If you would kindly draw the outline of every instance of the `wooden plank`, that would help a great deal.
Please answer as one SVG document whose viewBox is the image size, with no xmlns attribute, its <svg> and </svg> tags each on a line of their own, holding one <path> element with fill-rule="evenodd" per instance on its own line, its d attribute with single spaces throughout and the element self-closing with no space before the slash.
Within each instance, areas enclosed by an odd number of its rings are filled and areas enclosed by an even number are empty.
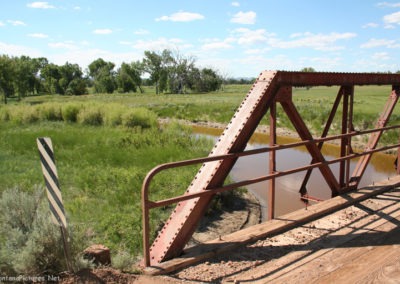
<svg viewBox="0 0 400 284">
<path fill-rule="evenodd" d="M 253 241 L 285 231 L 299 225 L 318 218 L 333 212 L 387 191 L 395 186 L 400 184 L 400 176 L 396 176 L 388 180 L 378 183 L 373 186 L 369 186 L 352 193 L 341 195 L 336 197 L 300 210 L 284 215 L 279 218 L 256 225 L 205 243 L 195 247 L 185 250 L 182 256 L 145 269 L 144 274 L 153 275 L 165 274 L 188 266 L 233 249 Z"/>
<path fill-rule="evenodd" d="M 359 263 L 363 267 L 373 264 L 374 268 L 370 268 L 363 272 L 366 276 L 370 272 L 375 270 L 378 262 L 374 261 L 374 256 L 369 259 L 366 255 L 376 253 L 381 253 L 382 246 L 392 250 L 393 244 L 397 242 L 400 231 L 400 228 L 396 225 L 397 221 L 400 217 L 400 203 L 394 200 L 389 206 L 382 205 L 377 213 L 365 217 L 348 227 L 347 226 L 325 237 L 331 240 L 323 247 L 311 248 L 307 251 L 296 251 L 285 257 L 286 261 L 290 264 L 280 263 L 281 268 L 261 280 L 271 283 L 316 282 L 321 283 L 355 283 L 355 281 L 332 281 L 339 275 L 352 278 L 354 276 L 344 276 L 347 273 L 353 274 L 353 268 L 346 270 L 347 265 L 351 266 Z M 389 258 L 386 262 L 388 267 L 393 267 Z M 273 265 L 268 262 L 265 274 L 270 270 L 267 268 Z M 247 279 L 245 274 L 239 278 L 240 280 Z M 396 192 L 397 199 L 399 200 L 400 192 Z M 377 215 L 387 217 L 376 219 Z M 357 280 L 362 278 L 359 274 Z"/>
<path fill-rule="evenodd" d="M 366 283 L 367 278 L 371 280 L 371 282 L 381 275 L 383 275 L 390 284 L 390 281 L 400 280 L 392 278 L 400 274 L 399 270 L 395 271 L 395 273 L 385 273 L 384 267 L 399 267 L 400 253 L 400 245 L 387 245 L 371 247 L 365 247 L 348 249 L 344 249 L 342 252 L 341 261 L 343 261 L 343 265 L 339 268 L 324 276 L 318 279 L 318 283 Z M 399 229 L 398 229 L 385 235 L 385 242 L 398 242 L 399 234 Z"/>
</svg>

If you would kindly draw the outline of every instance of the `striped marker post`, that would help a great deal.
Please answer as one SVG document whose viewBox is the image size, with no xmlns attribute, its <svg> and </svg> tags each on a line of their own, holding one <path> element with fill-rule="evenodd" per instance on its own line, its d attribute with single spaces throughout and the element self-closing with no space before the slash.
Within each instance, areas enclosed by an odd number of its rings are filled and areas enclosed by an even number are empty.
<svg viewBox="0 0 400 284">
<path fill-rule="evenodd" d="M 55 163 L 54 154 L 51 139 L 46 137 L 44 138 L 37 138 L 37 143 L 39 151 L 41 162 L 42 170 L 47 190 L 47 195 L 52 218 L 52 221 L 57 225 L 59 225 L 62 237 L 63 238 L 64 252 L 68 268 L 68 270 L 72 271 L 70 261 L 70 254 L 68 242 L 68 238 L 67 223 L 62 198 L 61 192 L 58 179 L 58 175 Z"/>
</svg>

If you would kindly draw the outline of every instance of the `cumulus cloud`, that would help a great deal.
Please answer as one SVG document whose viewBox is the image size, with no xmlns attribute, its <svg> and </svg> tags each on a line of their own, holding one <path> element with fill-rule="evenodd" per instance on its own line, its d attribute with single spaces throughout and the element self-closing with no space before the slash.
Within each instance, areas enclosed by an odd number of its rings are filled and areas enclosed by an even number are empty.
<svg viewBox="0 0 400 284">
<path fill-rule="evenodd" d="M 311 48 L 316 50 L 327 51 L 332 51 L 339 50 L 343 49 L 343 47 L 335 45 L 336 42 L 340 40 L 347 40 L 358 36 L 354 33 L 342 33 L 316 34 L 309 32 L 303 33 L 297 33 L 291 35 L 292 40 L 285 41 L 276 39 L 269 42 L 271 46 L 279 48 Z"/>
<path fill-rule="evenodd" d="M 212 40 L 206 40 L 206 42 L 202 45 L 201 49 L 207 51 L 214 50 L 229 49 L 233 47 L 231 44 L 232 40 L 229 39 L 221 40 L 216 39 Z"/>
<path fill-rule="evenodd" d="M 231 5 L 235 7 L 239 7 L 240 5 L 240 3 L 238 2 L 232 2 Z"/>
<path fill-rule="evenodd" d="M 174 13 L 168 16 L 163 16 L 159 18 L 156 18 L 156 21 L 163 21 L 182 22 L 188 22 L 198 20 L 203 20 L 205 17 L 202 15 L 198 13 L 185 12 L 181 11 L 181 12 Z"/>
<path fill-rule="evenodd" d="M 378 52 L 376 53 L 375 53 L 370 57 L 374 60 L 379 60 L 377 61 L 384 60 L 389 60 L 390 58 L 389 54 L 386 52 Z"/>
<path fill-rule="evenodd" d="M 38 57 L 43 56 L 41 53 L 36 50 L 26 46 L 17 45 L 0 42 L 0 51 L 1 49 L 2 53 L 7 54 L 11 56 L 16 56 L 27 55 L 33 57 Z"/>
<path fill-rule="evenodd" d="M 7 22 L 12 25 L 15 26 L 26 26 L 26 23 L 22 22 L 24 21 L 14 20 L 8 20 Z"/>
<path fill-rule="evenodd" d="M 179 46 L 179 50 L 187 49 L 192 47 L 192 45 L 187 43 L 181 39 L 177 38 L 171 38 L 167 39 L 167 38 L 162 37 L 155 40 L 139 40 L 135 42 L 132 46 L 134 48 L 140 50 L 156 50 L 171 49 L 175 49 Z"/>
<path fill-rule="evenodd" d="M 387 15 L 386 14 L 383 18 L 384 23 L 388 26 L 386 27 L 393 27 L 393 25 L 399 25 L 400 23 L 400 11 L 398 12 Z"/>
<path fill-rule="evenodd" d="M 49 43 L 48 46 L 52 48 L 59 49 L 76 50 L 78 49 L 78 46 L 70 42 L 55 42 L 53 43 Z"/>
<path fill-rule="evenodd" d="M 367 42 L 365 43 L 360 46 L 362 48 L 370 48 L 385 47 L 390 48 L 399 47 L 399 45 L 398 43 L 397 45 L 395 40 L 382 39 L 378 39 L 372 38 Z"/>
<path fill-rule="evenodd" d="M 53 9 L 56 7 L 52 5 L 47 2 L 31 2 L 33 3 L 29 3 L 28 2 L 27 7 L 41 9 Z"/>
<path fill-rule="evenodd" d="M 107 35 L 112 33 L 113 31 L 110 29 L 96 29 L 92 32 L 95 34 L 102 35 Z"/>
<path fill-rule="evenodd" d="M 35 38 L 42 38 L 40 39 L 48 38 L 48 35 L 47 34 L 39 33 L 32 33 L 27 35 L 30 37 Z"/>
<path fill-rule="evenodd" d="M 269 38 L 274 36 L 274 34 L 270 33 L 269 33 L 264 29 L 259 29 L 253 30 L 246 28 L 239 28 L 234 30 L 232 34 L 236 39 L 238 44 L 241 45 L 251 45 L 259 43 L 267 43 Z"/>
<path fill-rule="evenodd" d="M 139 35 L 144 35 L 149 34 L 149 31 L 144 29 L 141 29 L 134 31 L 134 34 Z"/>
<path fill-rule="evenodd" d="M 242 24 L 246 24 L 250 25 L 251 24 L 255 24 L 256 18 L 256 13 L 252 11 L 247 12 L 243 12 L 241 11 L 232 16 L 231 22 L 234 23 Z"/>
<path fill-rule="evenodd" d="M 400 3 L 391 3 L 385 2 L 381 2 L 377 4 L 377 6 L 382 7 L 391 7 L 393 8 L 400 7 Z"/>
<path fill-rule="evenodd" d="M 370 22 L 372 23 L 368 23 L 362 26 L 362 28 L 375 28 L 379 26 L 377 23 L 376 23 Z"/>
</svg>

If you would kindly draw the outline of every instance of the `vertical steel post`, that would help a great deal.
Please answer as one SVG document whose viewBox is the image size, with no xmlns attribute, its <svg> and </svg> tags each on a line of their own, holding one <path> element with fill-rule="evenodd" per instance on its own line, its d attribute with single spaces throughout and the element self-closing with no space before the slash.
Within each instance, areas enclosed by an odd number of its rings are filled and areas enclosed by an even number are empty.
<svg viewBox="0 0 400 284">
<path fill-rule="evenodd" d="M 274 215 L 275 209 L 275 178 L 269 179 L 268 196 L 268 220 L 274 219 L 275 213 Z M 271 147 L 276 145 L 277 141 L 276 132 L 276 100 L 270 105 L 270 143 L 269 143 Z M 269 174 L 275 173 L 276 169 L 276 152 L 277 151 L 273 150 L 269 152 Z"/>
<path fill-rule="evenodd" d="M 349 91 L 350 99 L 349 109 L 348 120 L 348 126 L 347 133 L 351 133 L 354 129 L 353 122 L 353 115 L 354 95 L 354 87 L 353 85 L 350 93 Z M 349 186 L 350 176 L 350 172 L 351 160 L 346 160 L 346 178 L 345 187 L 348 188 Z M 353 152 L 352 148 L 351 143 L 352 136 L 347 137 L 346 155 L 348 155 Z"/>
</svg>

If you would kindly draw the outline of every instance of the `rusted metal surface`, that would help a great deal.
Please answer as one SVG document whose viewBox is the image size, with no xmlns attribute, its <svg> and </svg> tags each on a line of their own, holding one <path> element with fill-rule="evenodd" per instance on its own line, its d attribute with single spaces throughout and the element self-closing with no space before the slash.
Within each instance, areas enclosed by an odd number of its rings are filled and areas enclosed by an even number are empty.
<svg viewBox="0 0 400 284">
<path fill-rule="evenodd" d="M 386 126 L 394 109 L 395 105 L 396 105 L 400 95 L 400 85 L 393 85 L 391 94 L 388 99 L 385 106 L 383 111 L 380 116 L 376 124 L 375 128 L 380 128 Z M 352 188 L 357 188 L 358 185 L 365 171 L 372 156 L 372 154 L 368 155 L 364 155 L 358 162 L 353 172 L 350 182 L 349 187 Z M 383 131 L 373 133 L 370 137 L 365 150 L 366 151 L 371 149 L 375 149 L 383 132 Z"/>
<path fill-rule="evenodd" d="M 162 165 L 152 170 L 147 176 L 142 188 L 143 224 L 144 266 L 154 266 L 163 261 L 179 255 L 192 235 L 212 198 L 216 193 L 262 181 L 270 180 L 269 204 L 272 208 L 268 215 L 273 218 L 274 196 L 274 179 L 291 173 L 318 168 L 332 191 L 333 196 L 357 186 L 359 181 L 372 154 L 383 149 L 389 149 L 400 146 L 400 143 L 393 146 L 376 149 L 377 143 L 383 131 L 396 127 L 385 127 L 399 96 L 400 74 L 331 73 L 319 73 L 272 71 L 266 71 L 261 74 L 244 100 L 207 158 Z M 338 96 L 327 122 L 321 138 L 313 137 L 301 117 L 292 101 L 291 92 L 293 86 L 316 86 L 319 85 L 331 86 L 336 85 L 341 86 Z M 392 85 L 393 89 L 391 97 L 375 130 L 354 132 L 352 125 L 352 118 L 353 90 L 355 85 Z M 148 201 L 148 188 L 152 177 L 160 171 L 170 167 L 190 165 L 199 162 L 204 163 L 183 196 L 162 201 Z M 257 178 L 223 186 L 225 180 L 238 157 L 263 152 L 270 152 L 270 171 L 268 175 Z M 311 165 L 281 172 L 275 172 L 275 159 L 274 154 L 276 150 L 294 147 L 293 145 L 305 145 L 312 158 Z M 292 122 L 303 142 L 282 145 L 274 145 L 276 141 L 275 104 L 279 102 Z M 268 110 L 271 110 L 271 147 L 255 151 L 244 151 L 247 143 L 261 120 Z M 149 242 L 149 209 L 174 203 L 178 203 L 150 248 Z M 341 157 L 327 162 L 321 152 L 323 142 L 340 138 L 342 148 Z M 342 135 L 326 137 L 339 103 L 339 97 L 343 98 Z M 363 133 L 373 133 L 369 147 L 362 153 L 353 153 L 351 149 L 351 137 Z M 359 160 L 364 160 L 350 179 L 349 172 L 349 160 L 361 156 L 366 157 Z M 342 164 L 339 182 L 328 165 L 338 162 Z"/>
</svg>

